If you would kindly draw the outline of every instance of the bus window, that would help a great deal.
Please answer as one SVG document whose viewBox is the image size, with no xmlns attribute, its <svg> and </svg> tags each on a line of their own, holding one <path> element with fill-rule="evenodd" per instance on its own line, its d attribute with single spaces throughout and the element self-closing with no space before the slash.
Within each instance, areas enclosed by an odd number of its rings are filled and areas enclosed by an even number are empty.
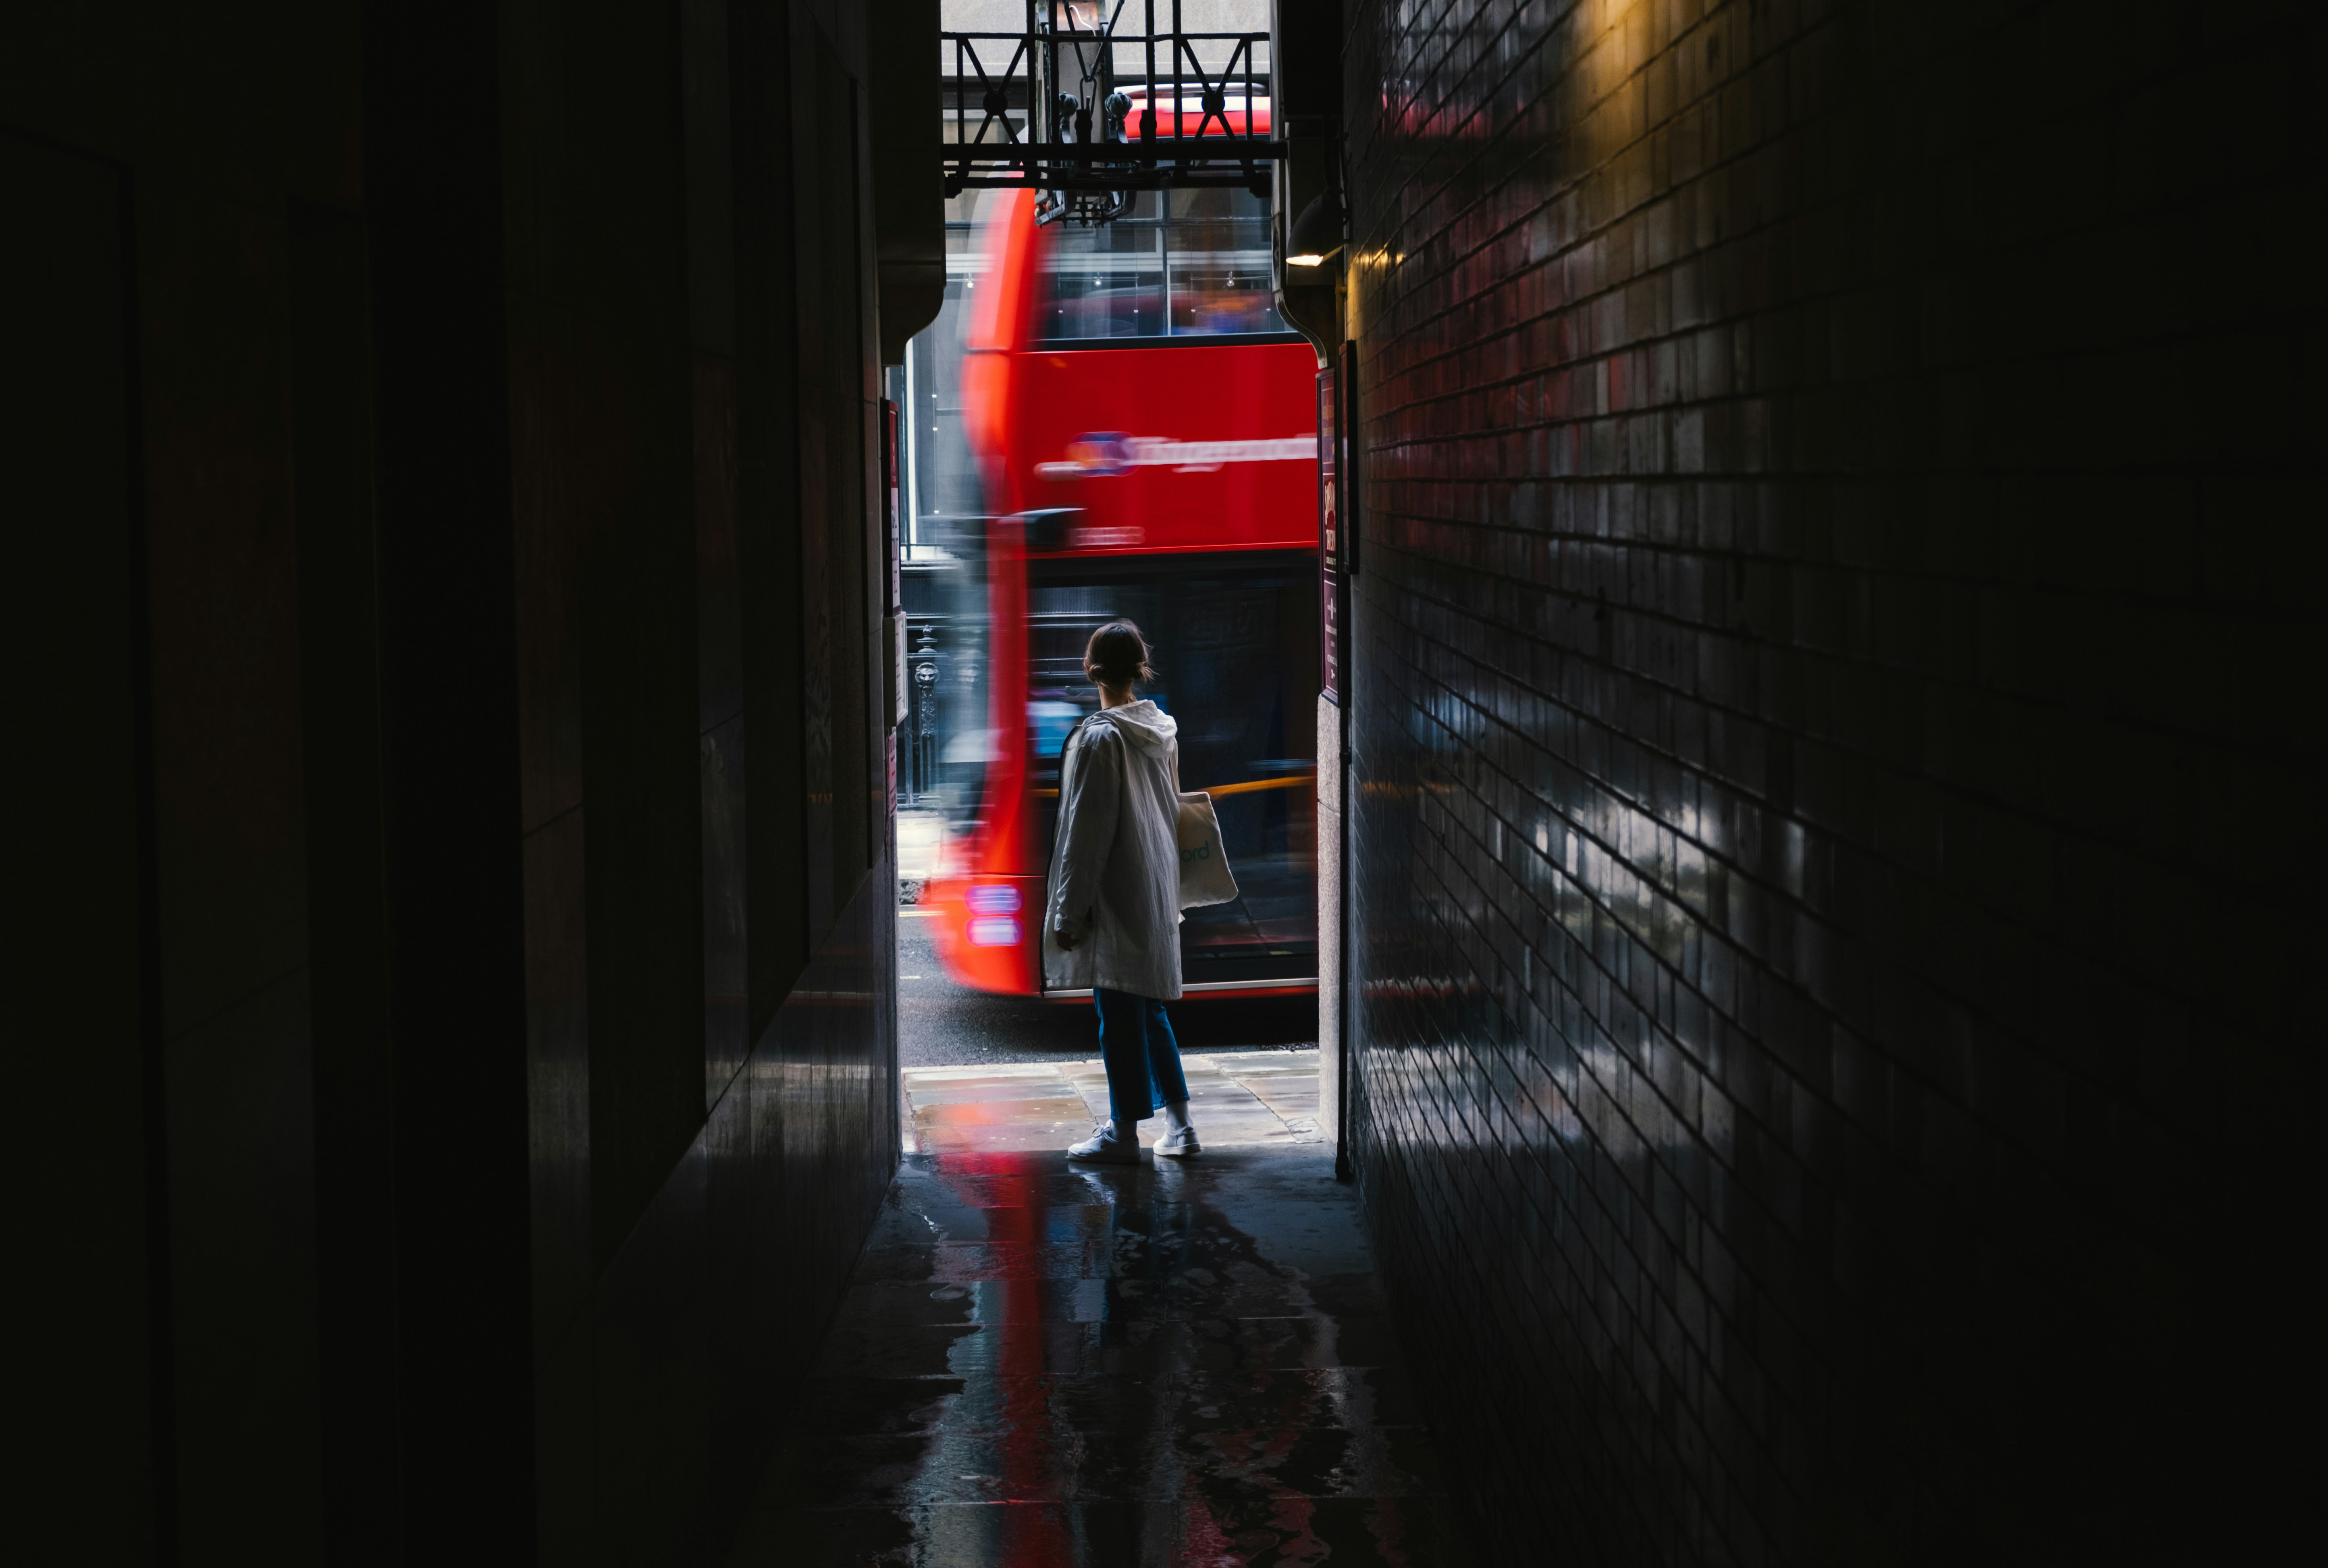
<svg viewBox="0 0 2328 1568">
<path fill-rule="evenodd" d="M 1169 288 L 1172 335 L 1272 333 L 1285 330 L 1273 305 L 1267 204 L 1243 190 L 1198 189 L 1167 192 L 1170 203 Z"/>
<path fill-rule="evenodd" d="M 1040 804 L 1038 841 L 1047 850 L 1056 826 L 1058 754 L 1069 728 L 1097 707 L 1097 693 L 1080 668 L 1084 646 L 1094 627 L 1118 616 L 1138 624 L 1151 643 L 1157 680 L 1144 690 L 1178 720 L 1181 787 L 1213 791 L 1225 844 L 1243 896 L 1235 903 L 1188 912 L 1181 934 L 1187 981 L 1257 981 L 1315 974 L 1315 568 L 1308 559 L 1254 567 L 1215 557 L 1154 570 L 1151 562 L 1071 559 L 1035 562 L 1028 600 L 1028 781 Z"/>
<path fill-rule="evenodd" d="M 1243 190 L 1203 189 L 1139 194 L 1131 215 L 1094 229 L 1062 223 L 1047 230 L 1033 337 L 1046 343 L 1285 333 L 1272 297 L 1267 202 Z"/>
<path fill-rule="evenodd" d="M 1096 228 L 1061 226 L 1054 230 L 1045 258 L 1033 334 L 1044 342 L 1158 336 L 1167 333 L 1164 233 L 1156 215 L 1156 193 L 1142 192 L 1129 218 Z"/>
</svg>

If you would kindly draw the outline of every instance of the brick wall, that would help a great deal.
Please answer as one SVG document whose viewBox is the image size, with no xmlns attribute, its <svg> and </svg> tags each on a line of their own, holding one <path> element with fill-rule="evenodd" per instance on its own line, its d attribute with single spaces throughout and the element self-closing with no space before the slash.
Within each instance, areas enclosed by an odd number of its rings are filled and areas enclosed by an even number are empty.
<svg viewBox="0 0 2328 1568">
<path fill-rule="evenodd" d="M 1356 587 L 1353 892 L 1359 985 L 1352 1137 L 1371 1220 L 1489 1560 L 1582 1563 L 2231 1558 L 2298 1484 L 2267 1431 L 2295 1378 L 2321 1033 L 2306 990 L 2322 943 L 2322 642 L 2320 12 L 2298 6 L 1587 2 L 1348 6 L 1349 328 L 1361 345 L 1366 559 Z"/>
</svg>

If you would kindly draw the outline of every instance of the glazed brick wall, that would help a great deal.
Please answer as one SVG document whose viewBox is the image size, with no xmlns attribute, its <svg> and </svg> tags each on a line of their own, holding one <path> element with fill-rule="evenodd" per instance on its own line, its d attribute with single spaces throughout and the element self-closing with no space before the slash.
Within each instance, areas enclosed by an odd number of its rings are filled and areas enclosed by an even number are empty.
<svg viewBox="0 0 2328 1568">
<path fill-rule="evenodd" d="M 2308 1354 L 2295 1283 L 2315 1249 L 2323 723 L 2321 13 L 2317 7 L 2074 4 L 1354 4 L 1343 54 L 1365 488 L 1354 633 L 1355 1150 L 1368 1215 L 1488 1561 L 1608 1563 L 2229 1559 L 2306 1487 L 2269 1432 Z"/>
</svg>

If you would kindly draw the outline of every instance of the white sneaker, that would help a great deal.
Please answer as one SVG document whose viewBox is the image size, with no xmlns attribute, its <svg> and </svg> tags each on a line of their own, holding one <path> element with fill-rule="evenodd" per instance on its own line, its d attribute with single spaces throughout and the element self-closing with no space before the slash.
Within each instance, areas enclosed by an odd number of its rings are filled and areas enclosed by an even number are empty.
<svg viewBox="0 0 2328 1568">
<path fill-rule="evenodd" d="M 1090 1139 L 1073 1145 L 1065 1152 L 1069 1160 L 1104 1163 L 1136 1164 L 1140 1162 L 1139 1147 L 1135 1140 L 1126 1140 L 1117 1136 L 1111 1124 L 1100 1127 Z"/>
<path fill-rule="evenodd" d="M 1193 1125 L 1186 1125 L 1177 1131 L 1168 1132 L 1153 1146 L 1156 1155 L 1170 1158 L 1183 1158 L 1201 1152 L 1201 1145 Z"/>
</svg>

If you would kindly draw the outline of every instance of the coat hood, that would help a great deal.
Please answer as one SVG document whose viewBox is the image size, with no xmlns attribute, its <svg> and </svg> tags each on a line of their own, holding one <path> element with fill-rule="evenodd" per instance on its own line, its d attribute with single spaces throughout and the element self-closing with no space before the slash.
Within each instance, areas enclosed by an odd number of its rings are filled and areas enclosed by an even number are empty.
<svg viewBox="0 0 2328 1568">
<path fill-rule="evenodd" d="M 1161 756 L 1177 734 L 1177 721 L 1150 699 L 1143 699 L 1127 705 L 1102 710 L 1105 718 L 1113 723 L 1122 734 L 1149 753 Z"/>
</svg>

